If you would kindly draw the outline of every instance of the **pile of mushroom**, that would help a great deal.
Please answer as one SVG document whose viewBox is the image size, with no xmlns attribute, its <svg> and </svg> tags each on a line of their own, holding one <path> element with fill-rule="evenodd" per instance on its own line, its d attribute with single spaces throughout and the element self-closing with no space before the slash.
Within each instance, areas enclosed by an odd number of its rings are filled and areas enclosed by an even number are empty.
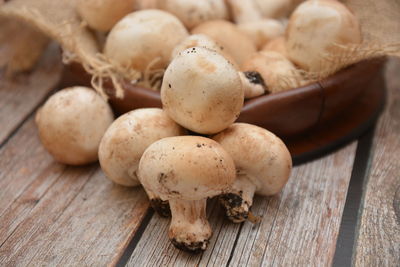
<svg viewBox="0 0 400 267">
<path fill-rule="evenodd" d="M 332 0 L 309 0 L 294 8 L 291 1 L 231 0 L 185 1 L 171 0 L 159 1 L 110 0 L 94 1 L 78 0 L 78 6 L 84 25 L 106 34 L 103 56 L 118 69 L 141 74 L 130 83 L 141 83 L 154 72 L 162 70 L 159 85 L 163 109 L 151 108 L 133 110 L 115 119 L 108 102 L 90 88 L 78 87 L 64 89 L 51 96 L 37 114 L 36 120 L 42 144 L 58 162 L 74 165 L 84 165 L 98 160 L 107 178 L 123 186 L 143 186 L 150 200 L 151 205 L 161 216 L 172 216 L 168 237 L 176 247 L 190 251 L 200 251 L 206 249 L 212 234 L 206 215 L 206 198 L 218 196 L 230 220 L 237 223 L 247 220 L 255 221 L 250 211 L 254 194 L 268 196 L 277 195 L 288 181 L 292 166 L 291 155 L 282 140 L 267 130 L 253 125 L 235 122 L 241 112 L 245 99 L 290 89 L 306 83 L 298 77 L 299 69 L 316 71 L 321 67 L 323 55 L 330 52 L 335 44 L 356 44 L 361 42 L 360 29 L 354 16 L 342 3 Z M 294 9 L 286 28 L 285 18 Z M 95 8 L 88 11 L 87 4 Z"/>
</svg>

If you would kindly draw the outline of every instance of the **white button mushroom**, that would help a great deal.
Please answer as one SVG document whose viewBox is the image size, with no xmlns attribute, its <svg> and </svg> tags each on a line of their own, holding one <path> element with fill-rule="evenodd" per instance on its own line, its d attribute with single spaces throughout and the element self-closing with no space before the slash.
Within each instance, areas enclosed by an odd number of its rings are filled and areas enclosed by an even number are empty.
<svg viewBox="0 0 400 267">
<path fill-rule="evenodd" d="M 362 38 L 360 26 L 355 15 L 348 10 L 347 7 L 338 1 L 332 0 L 311 0 L 305 2 L 298 6 L 291 16 L 288 25 L 286 35 L 286 46 L 290 61 L 291 60 L 302 68 L 308 71 L 320 71 L 327 62 L 324 57 L 335 52 L 335 45 L 344 45 L 359 44 L 362 42 Z"/>
<path fill-rule="evenodd" d="M 126 186 L 135 186 L 140 184 L 137 175 L 137 171 L 140 159 L 143 153 L 147 147 L 156 141 L 165 137 L 182 135 L 187 134 L 185 130 L 171 119 L 167 115 L 162 109 L 154 108 L 144 108 L 131 111 L 121 116 L 112 123 L 105 133 L 101 141 L 99 148 L 99 161 L 102 168 L 108 178 L 118 184 Z"/>
<path fill-rule="evenodd" d="M 286 17 L 289 13 L 292 7 L 292 0 L 253 0 L 260 11 L 263 17 L 268 18 L 279 18 Z"/>
<path fill-rule="evenodd" d="M 146 108 L 135 110 L 127 113 L 118 118 L 107 130 L 101 141 L 99 149 L 99 161 L 102 169 L 110 180 L 118 184 L 126 186 L 135 186 L 140 184 L 137 174 L 140 158 L 147 147 L 156 141 L 166 137 L 184 135 L 187 131 L 170 119 L 163 110 L 156 108 Z M 151 192 L 147 192 L 150 199 L 151 206 L 162 216 L 170 216 L 168 204 L 160 200 L 158 196 Z"/>
<path fill-rule="evenodd" d="M 221 201 L 226 209 L 228 217 L 235 222 L 241 222 L 248 218 L 249 214 L 249 209 L 252 205 L 254 192 L 267 197 L 279 193 L 289 178 L 292 166 L 291 156 L 285 145 L 280 139 L 270 132 L 262 128 L 253 125 L 242 123 L 235 123 L 227 129 L 219 134 L 213 137 L 232 157 L 236 166 L 237 176 L 230 193 L 221 196 Z"/>
<path fill-rule="evenodd" d="M 235 167 L 232 159 L 220 145 L 211 139 L 197 136 L 184 136 L 180 137 L 169 137 L 159 140 L 148 147 L 141 158 L 139 166 L 139 180 L 145 188 L 158 194 L 162 200 L 168 200 L 171 208 L 172 219 L 169 231 L 169 237 L 172 243 L 178 248 L 191 251 L 205 250 L 212 234 L 212 231 L 206 217 L 206 198 L 228 192 L 235 178 Z"/>
<path fill-rule="evenodd" d="M 104 51 L 105 55 L 115 64 L 124 68 L 131 69 L 131 68 L 144 73 L 151 63 L 153 68 L 165 68 L 169 62 L 171 53 L 175 46 L 189 35 L 182 23 L 173 15 L 161 10 L 142 10 L 130 14 L 126 16 L 115 25 L 107 38 Z"/>
<path fill-rule="evenodd" d="M 184 39 L 184 40 L 175 47 L 173 51 L 171 56 L 171 60 L 177 56 L 180 53 L 185 50 L 189 48 L 196 47 L 201 47 L 210 49 L 222 54 L 222 50 L 220 46 L 213 40 L 209 37 L 203 34 L 193 34 Z"/>
<path fill-rule="evenodd" d="M 159 1 L 159 8 L 160 8 L 177 16 L 188 29 L 192 29 L 203 22 L 210 20 L 221 19 L 228 19 L 229 13 L 224 1 L 224 0 L 166 0 L 162 1 Z"/>
<path fill-rule="evenodd" d="M 262 47 L 261 51 L 272 51 L 277 52 L 288 58 L 288 56 L 286 48 L 286 41 L 284 36 L 280 36 L 280 37 L 274 39 L 268 42 Z"/>
<path fill-rule="evenodd" d="M 114 119 L 112 111 L 108 103 L 93 90 L 85 87 L 72 87 L 60 91 L 50 97 L 36 115 L 36 123 L 38 128 L 41 141 L 50 154 L 59 162 L 72 165 L 81 165 L 97 161 L 98 157 L 98 148 L 102 137 L 105 132 Z"/>
<path fill-rule="evenodd" d="M 285 30 L 284 25 L 280 21 L 273 19 L 264 19 L 259 21 L 243 23 L 238 25 L 238 28 L 249 36 L 258 49 L 260 48 L 269 41 L 273 39 L 283 35 Z"/>
<path fill-rule="evenodd" d="M 132 12 L 134 7 L 134 0 L 78 0 L 77 4 L 77 8 L 78 12 L 84 21 L 86 21 L 90 27 L 96 30 L 103 31 L 107 31 L 111 29 L 118 21 L 126 15 Z"/>
<path fill-rule="evenodd" d="M 264 80 L 258 71 L 247 71 L 245 72 L 239 72 L 239 73 L 241 80 L 244 93 L 244 98 L 247 99 L 253 98 L 262 95 L 266 93 L 267 87 L 265 84 Z"/>
<path fill-rule="evenodd" d="M 227 3 L 230 8 L 233 18 L 234 22 L 238 24 L 250 22 L 253 22 L 261 20 L 263 18 L 254 0 L 245 0 L 247 1 L 239 0 L 226 0 Z"/>
<path fill-rule="evenodd" d="M 228 54 L 232 57 L 236 64 L 240 65 L 246 60 L 254 53 L 257 51 L 257 50 L 251 39 L 244 33 L 238 29 L 236 25 L 230 22 L 222 20 L 214 20 L 212 21 L 204 22 L 195 28 L 190 32 L 193 34 L 204 34 L 208 36 L 222 46 L 224 53 Z"/>
<path fill-rule="evenodd" d="M 267 92 L 274 93 L 295 88 L 304 84 L 304 81 L 293 64 L 286 58 L 281 54 L 276 52 L 270 51 L 263 51 L 253 55 L 249 60 L 242 65 L 241 69 L 246 72 L 256 72 L 260 74 L 263 79 Z"/>
<path fill-rule="evenodd" d="M 184 51 L 171 62 L 164 75 L 161 91 L 161 98 L 164 109 L 172 119 L 186 128 L 198 133 L 207 134 L 216 133 L 226 128 L 237 119 L 240 113 L 244 100 L 242 87 L 239 75 L 235 68 L 221 55 L 211 50 L 205 48 L 195 47 Z"/>
</svg>

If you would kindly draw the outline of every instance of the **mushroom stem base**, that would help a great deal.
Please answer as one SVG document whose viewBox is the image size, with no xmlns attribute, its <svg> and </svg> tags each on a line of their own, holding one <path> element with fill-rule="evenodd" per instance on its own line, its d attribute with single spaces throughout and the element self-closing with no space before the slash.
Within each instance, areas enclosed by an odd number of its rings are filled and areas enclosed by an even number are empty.
<svg viewBox="0 0 400 267">
<path fill-rule="evenodd" d="M 252 205 L 254 193 L 255 193 L 256 187 L 247 177 L 239 177 L 235 181 L 232 187 L 232 191 L 229 193 L 220 196 L 219 200 L 223 207 L 225 208 L 228 219 L 235 223 L 240 223 L 246 220 L 250 218 L 254 218 L 250 211 Z M 249 220 L 253 222 L 255 220 Z"/>
<path fill-rule="evenodd" d="M 147 189 L 145 190 L 150 200 L 150 204 L 151 206 L 160 216 L 165 217 L 171 217 L 171 213 L 169 205 L 169 203 L 166 199 L 166 201 L 163 200 L 157 195 L 151 191 Z"/>
<path fill-rule="evenodd" d="M 169 231 L 169 237 L 172 243 L 179 249 L 192 252 L 199 252 L 205 250 L 207 247 L 210 239 L 212 235 L 212 231 L 206 217 L 206 199 L 201 200 L 169 200 L 172 215 L 172 219 Z"/>
</svg>

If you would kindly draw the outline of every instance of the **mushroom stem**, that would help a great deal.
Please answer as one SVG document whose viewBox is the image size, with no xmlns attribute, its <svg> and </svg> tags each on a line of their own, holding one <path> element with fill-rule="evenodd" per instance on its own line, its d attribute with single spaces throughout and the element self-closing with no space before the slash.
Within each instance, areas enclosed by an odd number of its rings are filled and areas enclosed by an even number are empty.
<svg viewBox="0 0 400 267">
<path fill-rule="evenodd" d="M 149 198 L 151 207 L 161 216 L 164 217 L 170 217 L 171 215 L 171 211 L 170 209 L 168 200 L 163 200 L 156 194 L 150 190 L 149 189 L 145 189 L 146 192 Z"/>
<path fill-rule="evenodd" d="M 178 200 L 170 199 L 169 201 L 172 217 L 172 219 L 169 231 L 169 237 L 171 241 L 177 248 L 192 252 L 199 252 L 206 249 L 212 235 L 212 231 L 206 217 L 206 199 L 198 200 Z"/>
<path fill-rule="evenodd" d="M 241 175 L 239 174 L 236 179 L 232 186 L 232 190 L 228 193 L 220 196 L 220 201 L 224 208 L 225 208 L 227 217 L 232 221 L 236 223 L 240 223 L 248 219 L 250 212 L 250 208 L 252 205 L 253 199 L 256 189 L 256 185 L 245 175 Z M 251 219 L 255 216 L 250 215 Z M 255 220 L 251 220 L 252 222 Z"/>
<path fill-rule="evenodd" d="M 262 95 L 266 92 L 268 92 L 268 89 L 260 73 L 253 71 L 249 71 L 245 72 L 239 72 L 239 74 L 241 81 L 244 93 L 245 100 L 246 99 L 253 98 Z"/>
</svg>

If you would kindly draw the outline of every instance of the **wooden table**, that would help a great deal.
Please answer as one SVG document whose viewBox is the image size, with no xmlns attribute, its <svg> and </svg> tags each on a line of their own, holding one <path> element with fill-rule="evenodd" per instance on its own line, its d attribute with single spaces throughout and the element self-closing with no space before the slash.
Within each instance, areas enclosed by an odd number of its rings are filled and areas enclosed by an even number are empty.
<svg viewBox="0 0 400 267">
<path fill-rule="evenodd" d="M 69 167 L 56 163 L 40 144 L 34 122 L 35 111 L 53 91 L 53 87 L 57 80 L 60 66 L 54 67 L 54 59 L 48 58 L 41 63 L 31 75 L 20 75 L 12 80 L 0 78 L 0 266 L 56 266 L 102 266 L 106 265 L 149 266 L 271 266 L 324 266 L 328 265 L 347 266 L 352 263 L 358 266 L 400 266 L 400 60 L 390 59 L 387 70 L 388 102 L 384 113 L 375 129 L 372 129 L 358 140 L 323 158 L 295 167 L 289 182 L 279 196 L 268 198 L 256 197 L 252 212 L 263 217 L 257 226 L 250 223 L 234 224 L 223 218 L 221 209 L 214 200 L 209 202 L 208 213 L 214 233 L 208 250 L 201 254 L 192 255 L 175 249 L 167 239 L 168 220 L 153 213 L 142 188 L 126 188 L 113 184 L 105 178 L 97 164 L 85 167 Z"/>
</svg>

